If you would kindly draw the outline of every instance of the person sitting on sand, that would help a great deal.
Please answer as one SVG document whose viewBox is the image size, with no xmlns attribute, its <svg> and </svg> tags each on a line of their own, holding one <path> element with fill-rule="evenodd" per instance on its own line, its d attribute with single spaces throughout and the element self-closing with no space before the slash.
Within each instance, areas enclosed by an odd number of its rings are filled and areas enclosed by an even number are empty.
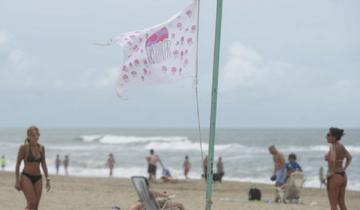
<svg viewBox="0 0 360 210">
<path fill-rule="evenodd" d="M 271 180 L 275 181 L 275 186 L 278 187 L 282 187 L 285 183 L 287 175 L 287 173 L 284 155 L 279 151 L 278 151 L 274 145 L 272 145 L 268 147 L 270 153 L 273 157 L 274 166 L 274 170 Z M 275 202 L 281 202 L 280 198 L 277 193 L 275 198 Z"/>
<path fill-rule="evenodd" d="M 149 190 L 149 195 L 152 200 L 154 200 L 161 209 L 165 209 L 180 210 L 185 210 L 184 206 L 182 203 L 169 200 L 169 195 L 168 195 L 165 190 L 163 193 L 154 191 L 153 190 Z M 124 210 L 144 210 L 144 206 L 142 202 L 141 201 L 137 201 L 134 203 L 129 207 Z M 146 182 L 148 186 L 148 182 L 146 180 Z"/>
<path fill-rule="evenodd" d="M 163 168 L 162 173 L 161 180 L 163 180 L 163 182 L 167 182 L 176 183 L 178 180 L 171 175 L 170 170 L 169 170 L 165 168 Z"/>
</svg>

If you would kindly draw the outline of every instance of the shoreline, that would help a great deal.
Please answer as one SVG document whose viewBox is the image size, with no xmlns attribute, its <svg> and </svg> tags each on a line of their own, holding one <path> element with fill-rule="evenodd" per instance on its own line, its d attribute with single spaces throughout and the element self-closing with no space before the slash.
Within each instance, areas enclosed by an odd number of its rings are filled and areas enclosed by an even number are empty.
<svg viewBox="0 0 360 210">
<path fill-rule="evenodd" d="M 51 176 L 51 181 L 52 189 L 49 193 L 44 190 L 40 204 L 40 209 L 63 210 L 87 210 L 91 209 L 96 210 L 106 209 L 110 210 L 112 206 L 119 206 L 123 210 L 132 203 L 138 200 L 136 193 L 131 183 L 130 179 L 120 178 L 61 176 Z M 223 181 L 223 183 L 215 183 L 213 187 L 213 209 L 222 210 L 238 210 L 242 209 L 269 210 L 287 210 L 290 208 L 296 210 L 305 209 L 324 210 L 328 210 L 329 206 L 327 196 L 325 189 L 311 189 L 307 188 L 302 190 L 302 204 L 278 204 L 268 201 L 274 198 L 274 189 L 273 185 L 233 181 Z M 151 188 L 156 191 L 166 191 L 170 194 L 176 195 L 175 200 L 183 203 L 187 210 L 197 210 L 205 208 L 205 197 L 206 183 L 202 180 L 180 180 L 176 183 L 150 183 Z M 23 194 L 14 190 L 14 173 L 8 172 L 0 172 L 0 199 L 3 209 L 24 209 L 25 205 L 25 199 Z M 356 209 L 360 204 L 360 192 L 348 190 L 346 198 L 349 209 Z M 254 202 L 249 202 L 247 192 L 253 186 L 259 187 L 262 193 L 262 201 Z"/>
</svg>

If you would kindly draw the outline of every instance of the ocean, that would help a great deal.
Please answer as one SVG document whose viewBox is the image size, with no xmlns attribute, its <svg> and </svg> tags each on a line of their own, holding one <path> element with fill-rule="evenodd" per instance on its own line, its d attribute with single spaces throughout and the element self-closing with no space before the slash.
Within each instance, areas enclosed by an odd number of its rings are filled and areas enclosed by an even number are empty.
<svg viewBox="0 0 360 210">
<path fill-rule="evenodd" d="M 84 176 L 107 177 L 109 172 L 105 165 L 109 153 L 113 153 L 116 161 L 114 177 L 128 178 L 134 175 L 147 175 L 147 163 L 145 159 L 150 149 L 154 149 L 155 153 L 159 155 L 166 168 L 170 170 L 173 176 L 180 179 L 184 178 L 182 171 L 182 165 L 185 155 L 188 155 L 192 166 L 189 176 L 194 179 L 200 179 L 202 174 L 201 165 L 201 152 L 198 133 L 197 129 L 41 129 L 40 143 L 46 146 L 46 158 L 50 175 L 55 173 L 55 158 L 58 153 L 63 161 L 65 155 L 69 155 L 70 159 L 69 174 L 75 176 Z M 270 178 L 273 168 L 272 158 L 267 149 L 269 145 L 274 144 L 287 157 L 291 153 L 295 153 L 306 177 L 305 187 L 319 188 L 320 184 L 318 175 L 320 166 L 327 170 L 327 165 L 323 158 L 329 148 L 325 136 L 328 129 L 216 129 L 215 161 L 221 156 L 224 163 L 225 173 L 224 180 L 244 181 L 255 183 L 271 183 Z M 342 141 L 353 156 L 352 164 L 347 171 L 349 181 L 348 189 L 360 191 L 360 129 L 346 129 Z M 7 162 L 5 171 L 14 171 L 18 148 L 23 143 L 26 136 L 26 129 L 0 129 L 0 155 L 5 155 Z M 208 130 L 202 130 L 204 155 L 208 153 Z M 64 175 L 64 170 L 60 167 L 60 175 Z M 158 176 L 162 173 L 159 165 Z"/>
</svg>

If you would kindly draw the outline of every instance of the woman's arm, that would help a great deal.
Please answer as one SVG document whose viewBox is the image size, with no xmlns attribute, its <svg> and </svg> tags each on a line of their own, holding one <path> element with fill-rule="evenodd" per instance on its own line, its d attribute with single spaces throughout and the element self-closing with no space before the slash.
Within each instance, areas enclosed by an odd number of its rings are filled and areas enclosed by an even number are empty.
<svg viewBox="0 0 360 210">
<path fill-rule="evenodd" d="M 46 187 L 47 191 L 50 191 L 50 178 L 48 176 L 48 171 L 46 161 L 45 150 L 44 146 L 41 146 L 43 154 L 43 157 L 41 161 L 41 166 L 44 173 L 44 175 L 46 178 Z"/>
<path fill-rule="evenodd" d="M 352 157 L 348 150 L 344 147 L 346 146 L 343 146 L 343 147 L 345 154 L 346 160 L 344 170 L 346 170 L 350 164 L 352 160 Z"/>
<path fill-rule="evenodd" d="M 48 178 L 48 171 L 46 161 L 45 150 L 44 146 L 41 146 L 43 155 L 43 157 L 41 161 L 41 166 L 43 170 L 44 174 L 45 177 Z"/>
<path fill-rule="evenodd" d="M 24 154 L 24 145 L 21 145 L 18 152 L 16 164 L 15 169 L 16 182 L 15 187 L 18 190 L 22 189 L 20 187 L 20 172 L 19 172 L 21 161 L 23 160 Z"/>
<path fill-rule="evenodd" d="M 328 169 L 327 178 L 330 178 L 333 174 L 334 176 L 335 171 L 336 157 L 336 153 L 335 149 L 333 145 L 330 145 L 329 158 L 328 165 Z"/>
</svg>

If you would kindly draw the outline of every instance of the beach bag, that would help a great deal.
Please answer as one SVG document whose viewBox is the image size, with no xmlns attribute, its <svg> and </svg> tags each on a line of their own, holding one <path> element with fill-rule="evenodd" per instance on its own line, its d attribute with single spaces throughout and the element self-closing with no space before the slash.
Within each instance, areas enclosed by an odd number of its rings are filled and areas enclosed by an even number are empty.
<svg viewBox="0 0 360 210">
<path fill-rule="evenodd" d="M 249 190 L 248 197 L 249 201 L 260 200 L 261 200 L 261 191 L 257 188 L 252 188 Z"/>
</svg>

